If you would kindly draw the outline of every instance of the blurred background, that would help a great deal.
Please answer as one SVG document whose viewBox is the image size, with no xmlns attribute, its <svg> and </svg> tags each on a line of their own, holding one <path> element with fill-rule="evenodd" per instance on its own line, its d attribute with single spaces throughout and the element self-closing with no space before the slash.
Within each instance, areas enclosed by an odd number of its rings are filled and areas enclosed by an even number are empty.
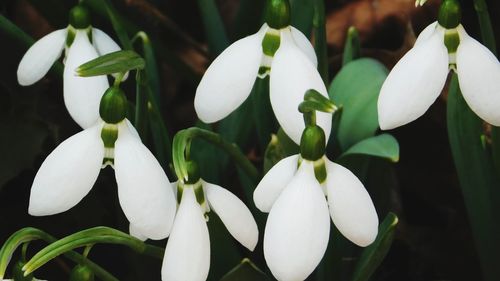
<svg viewBox="0 0 500 281">
<path fill-rule="evenodd" d="M 400 161 L 395 164 L 373 159 L 373 179 L 368 175 L 364 183 L 373 197 L 381 220 L 390 210 L 398 215 L 399 223 L 393 244 L 386 258 L 371 280 L 407 280 L 411 281 L 450 280 L 482 280 L 481 271 L 449 146 L 446 125 L 446 96 L 444 93 L 422 118 L 391 132 L 400 143 Z M 128 225 L 118 203 L 113 170 L 109 168 L 103 170 L 90 194 L 68 212 L 48 217 L 32 217 L 27 214 L 30 187 L 36 172 L 47 155 L 62 141 L 80 130 L 64 108 L 61 77 L 53 71 L 33 86 L 22 87 L 17 84 L 16 72 L 18 64 L 29 45 L 0 30 L 0 239 L 2 243 L 16 230 L 28 226 L 40 228 L 59 238 L 91 226 L 104 225 L 127 231 Z M 199 80 L 216 53 L 207 42 L 203 19 L 199 11 L 199 0 L 113 0 L 113 6 L 131 25 L 147 32 L 152 39 L 158 70 L 161 113 L 171 137 L 180 129 L 192 126 L 198 121 L 193 106 L 194 93 Z M 436 19 L 440 1 L 429 0 L 423 7 L 414 8 L 414 0 L 326 0 L 328 57 L 331 78 L 340 69 L 347 28 L 355 26 L 360 34 L 362 56 L 376 58 L 390 69 L 413 45 L 415 35 Z M 1 0 L 0 13 L 36 40 L 50 32 L 68 26 L 68 11 L 78 2 L 65 0 Z M 93 248 L 90 258 L 122 280 L 159 280 L 161 261 L 138 255 L 121 246 L 99 245 Z M 218 280 L 247 255 L 263 270 L 267 271 L 262 255 L 262 241 L 255 253 L 248 253 L 232 239 L 215 215 L 211 215 L 209 224 L 212 242 L 212 263 L 209 280 Z M 215 0 L 230 42 L 258 31 L 264 1 Z M 336 280 L 345 280 L 359 250 L 348 244 L 334 266 L 324 259 L 321 268 L 332 268 Z M 58 258 L 38 271 L 37 276 L 52 280 L 65 280 L 74 263 Z M 118 41 L 111 24 L 98 0 L 91 5 L 92 25 L 105 31 Z M 479 39 L 477 19 L 471 0 L 463 0 L 463 24 L 472 36 Z M 263 166 L 263 148 L 258 146 L 255 134 L 251 136 L 243 149 L 256 165 Z M 234 167 L 230 164 L 223 177 L 214 180 L 242 196 Z M 496 37 L 500 39 L 500 2 L 489 0 L 488 4 Z M 131 78 L 123 84 L 130 100 L 134 100 L 135 86 Z M 306 8 L 295 8 L 291 18 L 307 17 L 311 11 Z M 29 254 L 45 244 L 36 242 L 30 246 Z M 306 6 L 307 0 L 294 0 L 292 6 Z M 310 30 L 311 26 L 303 23 L 301 30 Z M 150 242 L 164 247 L 166 241 Z M 153 140 L 144 140 L 151 147 Z"/>
</svg>

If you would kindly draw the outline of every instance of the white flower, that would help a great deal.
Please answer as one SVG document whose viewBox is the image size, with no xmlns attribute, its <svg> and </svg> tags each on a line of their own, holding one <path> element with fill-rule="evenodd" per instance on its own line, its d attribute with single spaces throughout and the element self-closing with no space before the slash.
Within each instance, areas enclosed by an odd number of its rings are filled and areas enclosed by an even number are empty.
<svg viewBox="0 0 500 281">
<path fill-rule="evenodd" d="M 428 1 L 426 0 L 416 0 L 415 3 L 415 7 L 422 6 Z"/>
<path fill-rule="evenodd" d="M 87 128 L 93 125 L 98 120 L 99 116 L 98 112 L 99 104 L 102 95 L 109 86 L 107 76 L 83 77 L 76 76 L 75 69 L 82 64 L 103 55 L 120 50 L 120 48 L 109 36 L 99 29 L 91 27 L 84 29 L 78 29 L 68 26 L 68 28 L 57 30 L 45 36 L 33 44 L 23 57 L 18 67 L 17 74 L 19 84 L 25 86 L 33 84 L 42 78 L 49 70 L 56 60 L 60 57 L 63 50 L 65 50 L 63 82 L 65 104 L 72 118 L 83 128 Z M 68 38 L 73 38 L 72 43 L 68 46 Z"/>
<path fill-rule="evenodd" d="M 264 234 L 264 253 L 266 261 L 275 278 L 285 281 L 298 280 L 305 280 L 314 270 L 322 259 L 328 245 L 330 225 L 329 216 L 341 233 L 352 242 L 363 247 L 372 243 L 376 238 L 378 231 L 378 219 L 376 211 L 369 195 L 360 180 L 347 169 L 330 161 L 325 156 L 318 161 L 326 161 L 327 179 L 322 185 L 315 177 L 314 167 L 320 162 L 314 162 L 302 159 L 298 168 L 299 155 L 293 155 L 280 161 L 267 173 L 254 191 L 254 202 L 261 211 L 269 213 Z"/>
<path fill-rule="evenodd" d="M 37 216 L 51 215 L 63 212 L 73 207 L 90 191 L 96 180 L 102 167 L 110 164 L 114 167 L 118 190 L 119 201 L 124 213 L 128 219 L 134 232 L 139 238 L 162 239 L 168 236 L 174 219 L 176 204 L 174 195 L 171 189 L 169 180 L 158 162 L 150 151 L 144 146 L 132 125 L 126 119 L 116 124 L 108 124 L 100 120 L 94 125 L 74 135 L 63 142 L 46 158 L 36 175 L 31 190 L 29 209 L 29 214 Z M 115 136 L 116 142 L 106 147 L 101 136 L 102 131 Z"/>
<path fill-rule="evenodd" d="M 463 96 L 470 108 L 480 117 L 487 122 L 496 126 L 500 126 L 500 64 L 494 55 L 484 46 L 468 35 L 461 25 L 454 29 L 446 29 L 436 22 L 424 29 L 418 37 L 414 47 L 396 64 L 383 84 L 378 101 L 378 110 L 380 127 L 385 130 L 404 125 L 420 117 L 431 105 L 437 98 L 445 84 L 450 68 L 456 71 Z M 445 44 L 445 36 L 459 41 L 456 51 L 449 52 Z"/>
<path fill-rule="evenodd" d="M 323 95 L 328 97 L 326 88 L 316 68 L 317 62 L 313 47 L 309 41 L 302 33 L 292 26 L 287 26 L 279 30 L 271 28 L 265 23 L 257 33 L 237 41 L 231 45 L 214 60 L 205 73 L 197 89 L 194 104 L 198 116 L 203 122 L 212 123 L 223 119 L 243 103 L 249 95 L 257 76 L 265 76 L 270 70 L 270 101 L 275 115 L 279 123 L 287 135 L 298 144 L 304 127 L 302 116 L 298 110 L 298 106 L 303 100 L 304 93 L 310 89 L 315 89 Z M 279 47 L 273 56 L 264 54 L 263 41 L 266 36 L 279 41 Z M 324 129 L 328 140 L 331 126 L 331 115 L 326 113 L 317 113 L 317 120 L 318 124 Z"/>
<path fill-rule="evenodd" d="M 250 211 L 240 199 L 227 190 L 219 186 L 200 180 L 196 184 L 190 185 L 186 184 L 182 186 L 182 196 L 165 252 L 162 269 L 162 281 L 202 281 L 207 279 L 210 265 L 210 240 L 205 215 L 211 209 L 216 213 L 234 238 L 252 252 L 258 242 L 258 232 L 257 225 Z M 178 185 L 173 183 L 175 189 Z M 200 206 L 200 196 L 202 202 Z"/>
</svg>

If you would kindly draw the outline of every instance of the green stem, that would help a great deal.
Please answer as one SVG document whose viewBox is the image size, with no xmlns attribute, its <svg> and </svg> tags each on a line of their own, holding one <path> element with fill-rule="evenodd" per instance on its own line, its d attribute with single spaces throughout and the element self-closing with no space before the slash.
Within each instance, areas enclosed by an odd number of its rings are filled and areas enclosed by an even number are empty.
<svg viewBox="0 0 500 281">
<path fill-rule="evenodd" d="M 17 231 L 9 237 L 0 250 L 0 280 L 3 279 L 8 263 L 14 252 L 21 244 L 25 244 L 30 241 L 37 240 L 42 240 L 48 243 L 54 243 L 57 239 L 42 230 L 28 227 Z M 95 263 L 74 251 L 64 252 L 64 256 L 78 264 L 83 264 L 87 266 L 103 281 L 118 281 L 118 279 Z"/>
<path fill-rule="evenodd" d="M 188 144 L 195 138 L 201 138 L 217 146 L 225 151 L 243 170 L 254 182 L 258 182 L 261 179 L 258 171 L 255 167 L 242 152 L 238 146 L 223 139 L 219 134 L 206 130 L 194 127 L 190 128 L 179 131 L 174 137 L 173 146 L 173 161 L 175 170 L 180 180 L 188 178 L 187 177 L 186 158 L 185 151 Z"/>
<path fill-rule="evenodd" d="M 324 0 L 315 0 L 314 9 L 313 23 L 315 43 L 315 49 L 316 55 L 318 59 L 318 70 L 326 86 L 329 84 L 328 73 L 328 57 L 327 53 L 326 30 L 326 24 L 325 13 Z"/>
<path fill-rule="evenodd" d="M 147 85 L 146 84 L 143 77 L 142 70 L 138 70 L 136 74 L 136 96 L 135 103 L 136 101 L 135 112 L 135 117 L 134 126 L 140 135 L 143 142 L 146 142 L 147 114 L 146 116 L 147 110 L 147 99 L 144 90 Z"/>
</svg>

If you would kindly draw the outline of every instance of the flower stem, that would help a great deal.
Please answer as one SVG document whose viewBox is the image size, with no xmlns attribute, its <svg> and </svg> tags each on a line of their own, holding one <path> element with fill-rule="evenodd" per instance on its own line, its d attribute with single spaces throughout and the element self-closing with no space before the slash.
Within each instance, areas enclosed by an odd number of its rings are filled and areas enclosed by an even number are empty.
<svg viewBox="0 0 500 281">
<path fill-rule="evenodd" d="M 326 86 L 329 84 L 328 71 L 328 57 L 327 53 L 326 30 L 325 7 L 324 0 L 315 0 L 314 8 L 313 25 L 314 31 L 315 45 L 314 45 L 317 58 L 318 58 L 318 70 Z"/>
<path fill-rule="evenodd" d="M 187 179 L 186 156 L 186 149 L 190 143 L 195 138 L 201 138 L 217 146 L 225 151 L 243 170 L 253 181 L 258 182 L 260 178 L 259 172 L 256 168 L 242 152 L 238 146 L 223 139 L 219 134 L 206 130 L 194 127 L 193 127 L 179 131 L 174 137 L 173 144 L 173 159 L 175 171 L 180 180 Z"/>
</svg>

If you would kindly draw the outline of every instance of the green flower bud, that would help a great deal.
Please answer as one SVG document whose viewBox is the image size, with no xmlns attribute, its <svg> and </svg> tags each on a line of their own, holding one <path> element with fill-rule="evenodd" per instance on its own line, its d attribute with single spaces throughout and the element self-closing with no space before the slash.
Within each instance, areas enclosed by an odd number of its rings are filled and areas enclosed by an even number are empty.
<svg viewBox="0 0 500 281">
<path fill-rule="evenodd" d="M 101 117 L 106 123 L 111 124 L 116 124 L 120 122 L 126 118 L 128 103 L 127 99 L 125 95 L 121 89 L 117 87 L 109 87 L 106 91 L 101 99 L 100 103 L 99 112 Z"/>
<path fill-rule="evenodd" d="M 442 26 L 447 29 L 451 29 L 455 28 L 460 24 L 461 20 L 461 6 L 457 0 L 444 0 L 441 4 L 438 15 L 438 23 Z"/>
<path fill-rule="evenodd" d="M 69 281 L 94 281 L 94 274 L 91 269 L 84 265 L 76 265 L 71 272 Z"/>
<path fill-rule="evenodd" d="M 307 126 L 303 132 L 301 137 L 300 148 L 300 153 L 302 158 L 311 161 L 315 161 L 321 158 L 325 153 L 325 145 L 326 141 L 325 138 L 325 134 L 322 128 L 318 126 Z"/>
<path fill-rule="evenodd" d="M 33 274 L 30 274 L 26 276 L 24 276 L 24 272 L 22 269 L 25 264 L 24 262 L 20 261 L 18 261 L 13 267 L 13 280 L 16 281 L 32 281 L 33 279 Z"/>
<path fill-rule="evenodd" d="M 77 5 L 70 10 L 69 15 L 69 21 L 70 25 L 77 29 L 85 29 L 87 28 L 91 25 L 90 14 L 87 8 L 82 5 Z"/>
<path fill-rule="evenodd" d="M 268 25 L 274 29 L 281 29 L 286 27 L 290 25 L 291 21 L 291 16 L 290 18 L 291 11 L 290 4 L 288 0 L 267 0 L 265 14 L 265 20 Z"/>
</svg>

